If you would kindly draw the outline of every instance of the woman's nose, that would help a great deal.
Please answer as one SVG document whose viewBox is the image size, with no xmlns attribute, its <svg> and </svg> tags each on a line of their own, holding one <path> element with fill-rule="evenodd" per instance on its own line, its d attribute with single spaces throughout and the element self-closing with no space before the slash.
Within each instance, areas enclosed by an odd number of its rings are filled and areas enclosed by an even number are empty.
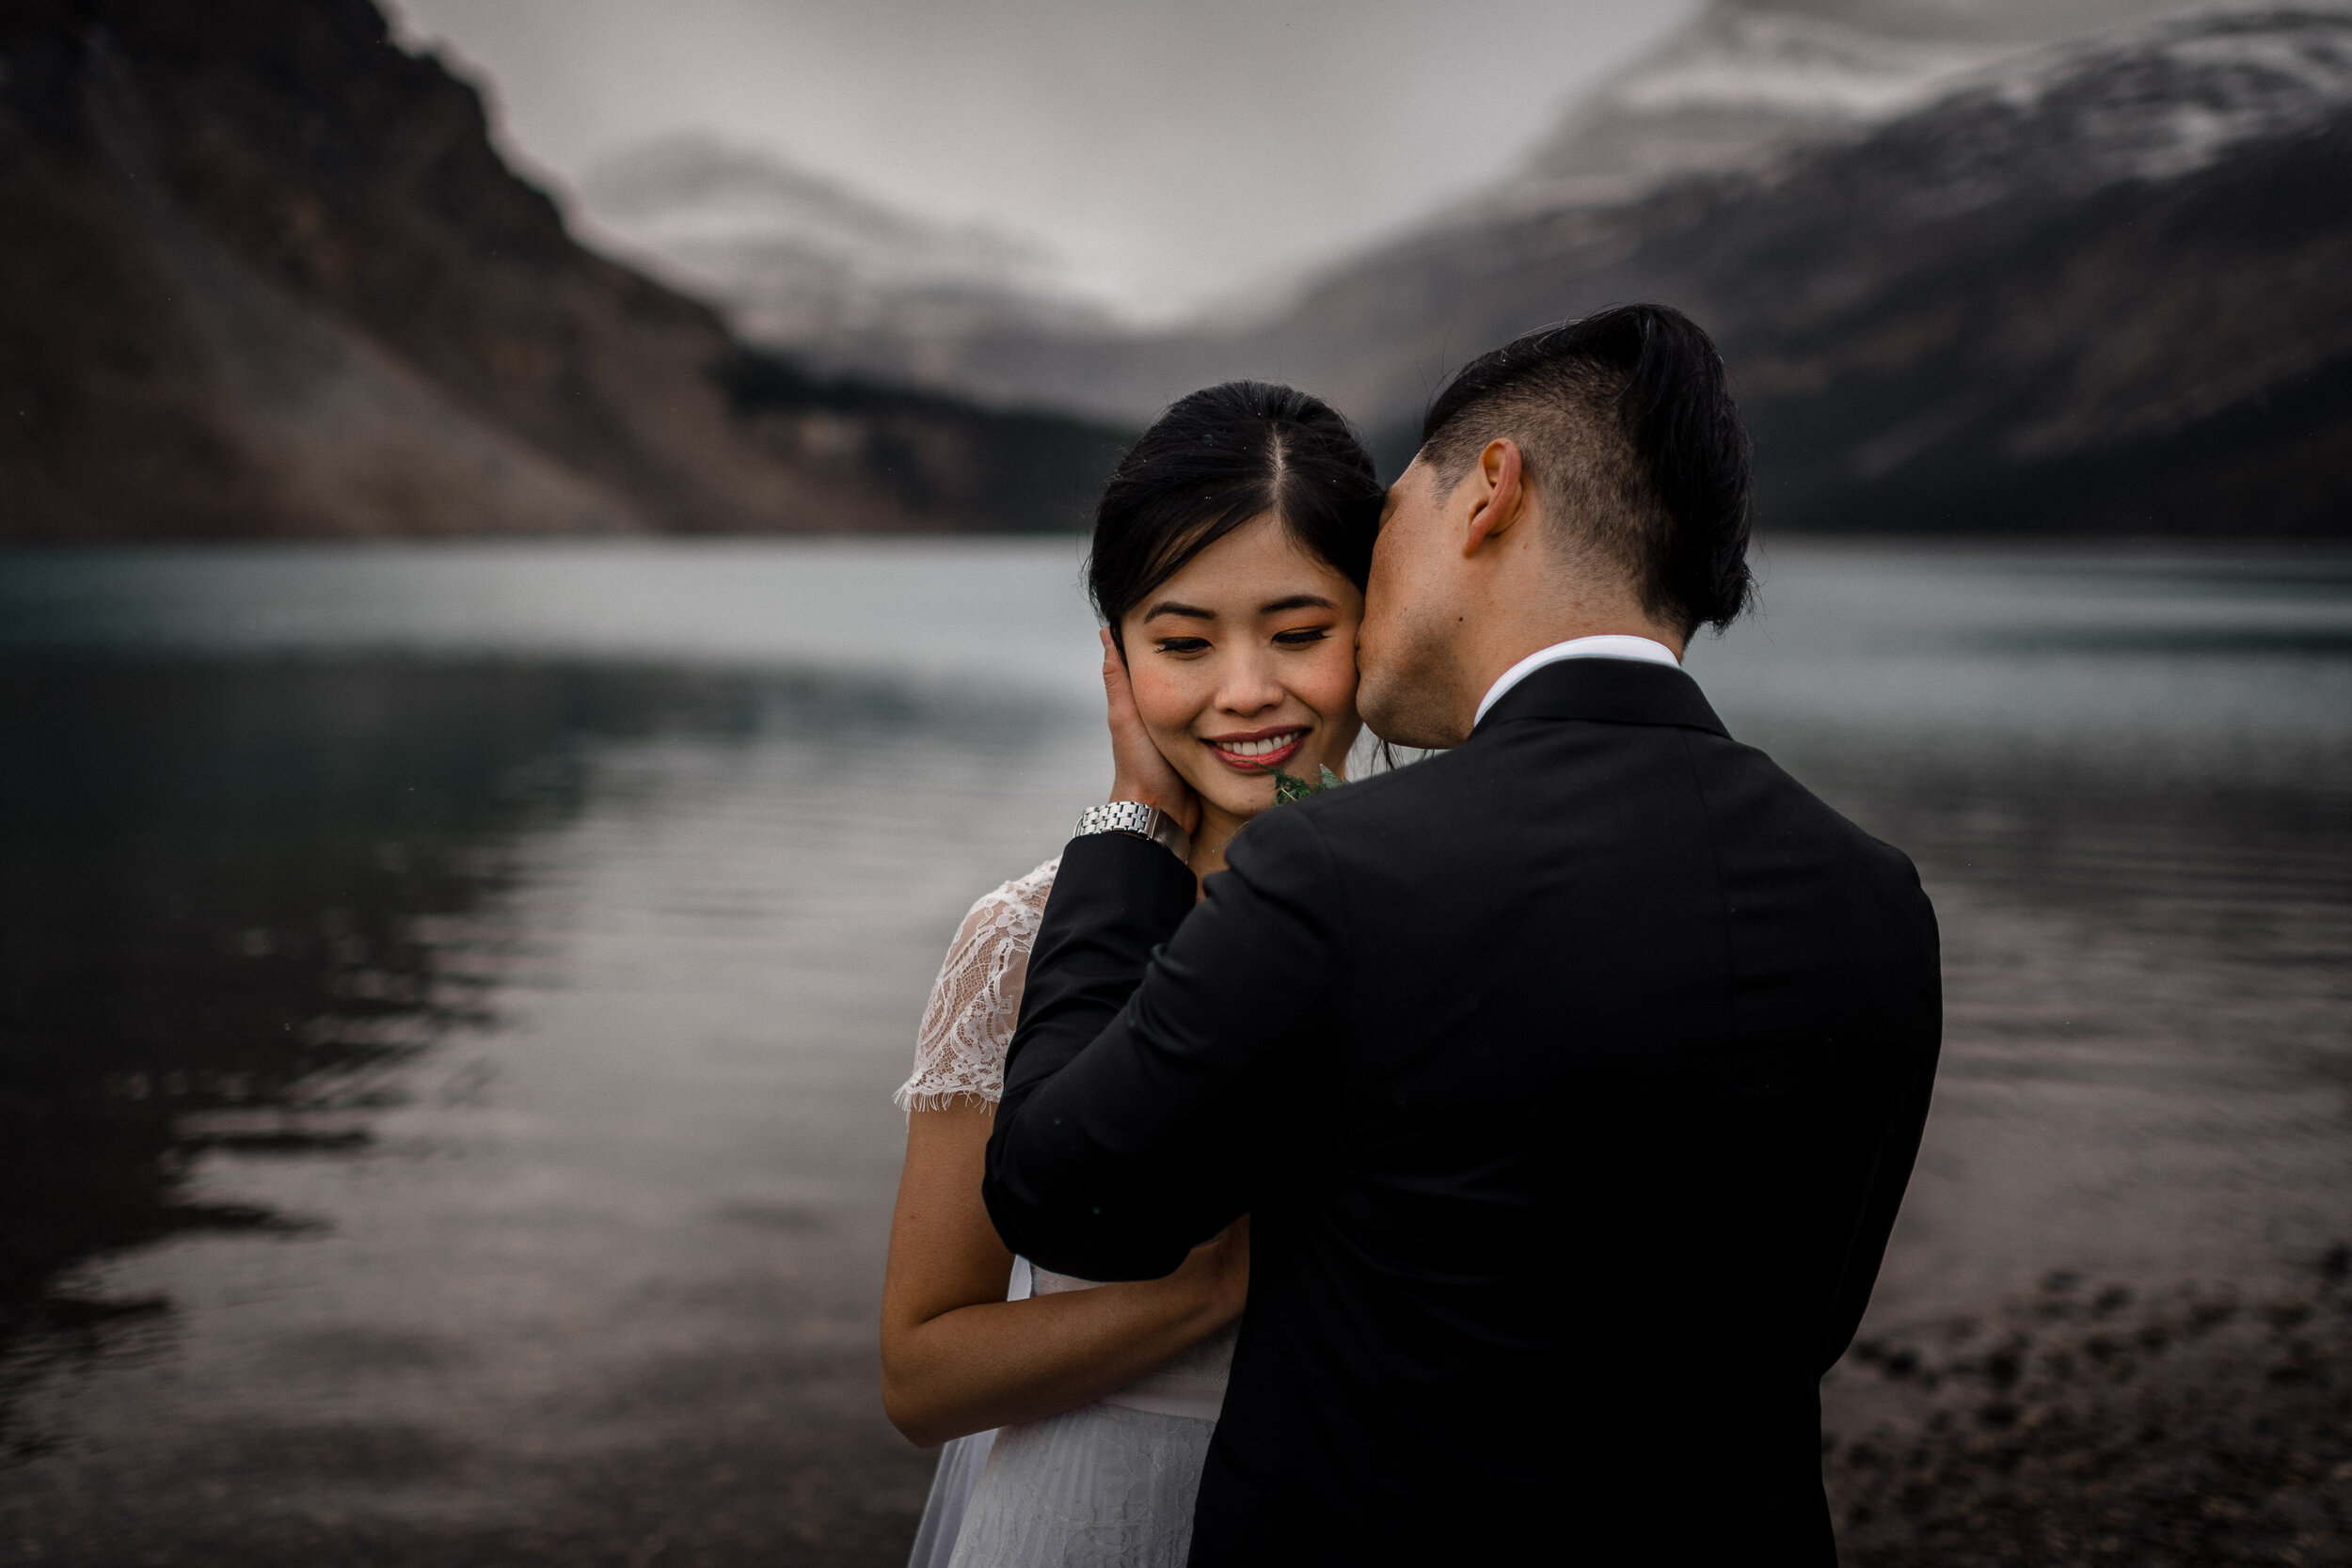
<svg viewBox="0 0 2352 1568">
<path fill-rule="evenodd" d="M 1223 710 L 1244 716 L 1258 713 L 1281 703 L 1285 691 L 1265 659 L 1243 655 L 1232 660 L 1227 667 L 1217 693 L 1217 705 Z"/>
</svg>

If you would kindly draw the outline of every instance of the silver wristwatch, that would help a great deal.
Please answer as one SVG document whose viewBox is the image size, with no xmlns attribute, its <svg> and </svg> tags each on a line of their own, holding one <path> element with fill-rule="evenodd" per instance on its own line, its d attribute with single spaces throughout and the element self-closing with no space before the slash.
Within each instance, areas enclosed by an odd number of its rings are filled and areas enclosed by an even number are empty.
<svg viewBox="0 0 2352 1568">
<path fill-rule="evenodd" d="M 1165 847 L 1181 861 L 1189 863 L 1189 833 L 1168 815 L 1155 807 L 1136 801 L 1115 801 L 1087 809 L 1079 816 L 1074 831 L 1075 837 L 1106 832 L 1125 832 L 1147 838 Z"/>
</svg>

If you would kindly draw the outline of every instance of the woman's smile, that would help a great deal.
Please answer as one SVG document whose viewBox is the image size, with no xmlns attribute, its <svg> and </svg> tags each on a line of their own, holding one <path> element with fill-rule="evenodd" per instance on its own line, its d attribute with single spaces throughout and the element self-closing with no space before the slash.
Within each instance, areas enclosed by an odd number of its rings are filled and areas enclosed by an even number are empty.
<svg viewBox="0 0 2352 1568">
<path fill-rule="evenodd" d="M 1277 803 L 1279 773 L 1312 781 L 1324 767 L 1342 773 L 1357 733 L 1355 644 L 1363 598 L 1355 581 L 1295 538 L 1279 514 L 1270 511 L 1242 522 L 1205 546 L 1122 613 L 1120 646 L 1136 713 L 1158 757 L 1195 793 L 1202 813 L 1194 842 L 1202 852 L 1195 870 L 1204 876 L 1222 866 L 1221 850 L 1245 822 Z"/>
<path fill-rule="evenodd" d="M 1282 765 L 1300 751 L 1311 733 L 1309 726 L 1288 725 L 1250 732 L 1205 737 L 1202 742 L 1227 766 L 1245 774 L 1263 775 Z"/>
</svg>

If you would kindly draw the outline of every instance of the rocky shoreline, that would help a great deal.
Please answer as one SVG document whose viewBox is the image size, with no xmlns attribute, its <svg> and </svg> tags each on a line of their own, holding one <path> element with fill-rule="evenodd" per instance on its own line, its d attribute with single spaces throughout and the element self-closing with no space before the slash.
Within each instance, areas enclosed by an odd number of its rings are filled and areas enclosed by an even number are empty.
<svg viewBox="0 0 2352 1568">
<path fill-rule="evenodd" d="M 1981 1568 L 2108 1563 L 2161 1568 L 2257 1563 L 2332 1568 L 2352 1564 L 2352 1245 L 2339 1243 L 2297 1271 L 2287 1289 L 2255 1297 L 2226 1289 L 2184 1287 L 2155 1293 L 2052 1274 L 2037 1294 L 1982 1319 L 1954 1319 L 1919 1332 L 1861 1340 L 1825 1386 L 1825 1473 L 1847 1568 Z"/>
</svg>

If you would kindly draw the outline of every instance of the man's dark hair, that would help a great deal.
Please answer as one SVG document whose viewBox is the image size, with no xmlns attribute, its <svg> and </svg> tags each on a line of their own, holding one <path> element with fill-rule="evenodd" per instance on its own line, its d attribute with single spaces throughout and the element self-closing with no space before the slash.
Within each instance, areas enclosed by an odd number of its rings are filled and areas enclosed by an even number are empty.
<svg viewBox="0 0 2352 1568">
<path fill-rule="evenodd" d="M 1167 409 L 1120 461 L 1100 499 L 1088 570 L 1089 589 L 1096 609 L 1122 647 L 1121 622 L 1126 612 L 1210 546 L 1258 516 L 1273 514 L 1295 543 L 1360 587 L 1365 585 L 1384 493 L 1372 459 L 1346 420 L 1322 400 L 1286 386 L 1238 380 L 1194 391 Z"/>
<path fill-rule="evenodd" d="M 1489 441 L 1507 436 L 1520 448 L 1524 472 L 1556 527 L 1590 544 L 1633 575 L 1645 610 L 1692 633 L 1704 625 L 1723 629 L 1748 607 L 1754 589 L 1745 556 L 1749 540 L 1750 447 L 1715 346 L 1694 321 L 1667 307 L 1636 303 L 1530 333 L 1463 366 L 1440 391 L 1424 420 L 1420 452 L 1448 491 Z"/>
</svg>

